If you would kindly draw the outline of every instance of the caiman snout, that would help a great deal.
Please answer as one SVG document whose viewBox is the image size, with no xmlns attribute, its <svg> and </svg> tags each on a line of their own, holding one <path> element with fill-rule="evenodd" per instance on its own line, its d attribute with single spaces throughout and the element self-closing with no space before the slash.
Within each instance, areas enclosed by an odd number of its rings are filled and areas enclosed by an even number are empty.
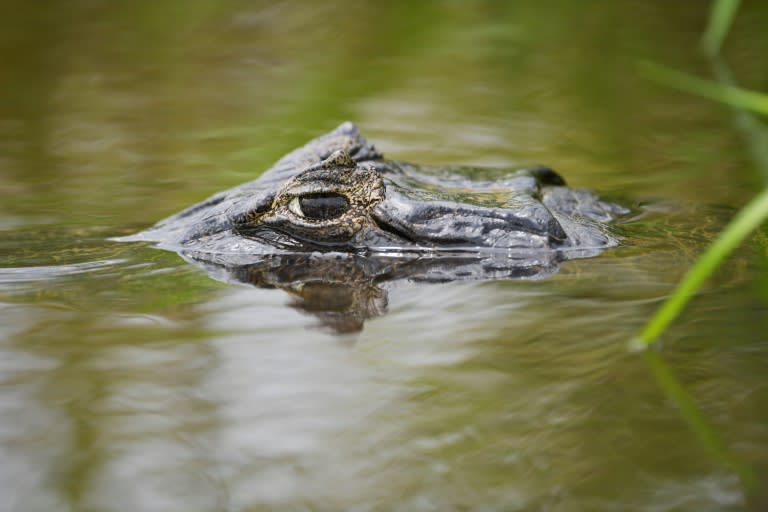
<svg viewBox="0 0 768 512">
<path fill-rule="evenodd" d="M 378 228 L 399 237 L 408 243 L 423 246 L 451 247 L 533 248 L 548 248 L 560 246 L 568 239 L 561 225 L 548 209 L 539 202 L 531 201 L 527 204 L 519 204 L 514 208 L 495 208 L 441 200 L 417 200 L 401 197 L 397 194 L 388 194 L 387 198 L 372 210 L 371 215 Z"/>
</svg>

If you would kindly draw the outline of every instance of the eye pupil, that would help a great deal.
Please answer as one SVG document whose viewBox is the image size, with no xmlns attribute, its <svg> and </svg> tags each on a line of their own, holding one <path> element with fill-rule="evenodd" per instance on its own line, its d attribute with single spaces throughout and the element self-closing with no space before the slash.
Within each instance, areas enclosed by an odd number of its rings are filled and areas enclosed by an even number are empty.
<svg viewBox="0 0 768 512">
<path fill-rule="evenodd" d="M 349 201 L 345 196 L 337 194 L 319 194 L 307 196 L 299 197 L 299 202 L 301 210 L 305 217 L 316 220 L 327 220 L 336 218 L 341 216 L 349 209 L 350 205 Z"/>
</svg>

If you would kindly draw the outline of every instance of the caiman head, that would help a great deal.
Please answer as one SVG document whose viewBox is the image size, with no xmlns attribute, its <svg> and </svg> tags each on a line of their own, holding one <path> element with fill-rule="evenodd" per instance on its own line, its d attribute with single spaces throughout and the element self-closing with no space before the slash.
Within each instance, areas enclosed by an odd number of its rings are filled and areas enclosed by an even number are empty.
<svg viewBox="0 0 768 512">
<path fill-rule="evenodd" d="M 385 159 L 349 122 L 289 153 L 257 179 L 217 194 L 123 240 L 157 241 L 166 248 L 219 255 L 238 260 L 270 253 L 331 252 L 383 252 L 422 253 L 444 251 L 487 253 L 486 249 L 501 249 L 513 259 L 518 256 L 538 258 L 542 250 L 555 249 L 566 257 L 590 257 L 617 242 L 603 226 L 628 210 L 603 201 L 590 191 L 569 188 L 558 174 L 545 167 L 512 171 L 447 167 L 429 168 Z"/>
<path fill-rule="evenodd" d="M 604 225 L 629 210 L 601 200 L 591 191 L 569 188 L 557 173 L 544 167 L 514 171 L 495 169 L 443 167 L 429 168 L 386 159 L 364 139 L 352 123 L 345 123 L 286 155 L 256 179 L 214 195 L 122 241 L 153 241 L 203 268 L 214 278 L 288 290 L 297 300 L 296 307 L 319 316 L 326 325 L 339 332 L 359 331 L 365 319 L 382 314 L 386 308 L 385 283 L 399 280 L 437 282 L 468 279 L 536 279 L 552 274 L 563 259 L 594 256 L 617 242 Z"/>
<path fill-rule="evenodd" d="M 466 202 L 421 188 L 412 180 L 404 185 L 402 169 L 394 162 L 378 161 L 356 162 L 344 149 L 338 149 L 319 163 L 311 165 L 286 181 L 272 197 L 247 212 L 231 217 L 233 231 L 241 236 L 286 249 L 339 250 L 414 249 L 467 249 L 485 247 L 509 249 L 536 249 L 557 247 L 567 242 L 568 238 L 562 226 L 540 199 L 539 188 L 549 182 L 563 181 L 554 172 L 549 170 L 516 175 L 513 184 L 506 190 L 496 187 L 484 195 L 493 197 L 492 206 L 476 199 L 483 194 L 458 194 Z M 474 203 L 467 197 L 475 197 Z"/>
</svg>

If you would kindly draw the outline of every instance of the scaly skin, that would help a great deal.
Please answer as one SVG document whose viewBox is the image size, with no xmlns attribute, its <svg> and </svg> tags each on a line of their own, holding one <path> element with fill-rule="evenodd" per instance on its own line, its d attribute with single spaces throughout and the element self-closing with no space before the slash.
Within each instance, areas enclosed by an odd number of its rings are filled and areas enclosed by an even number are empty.
<svg viewBox="0 0 768 512">
<path fill-rule="evenodd" d="M 319 245 L 332 245 L 348 242 L 360 231 L 371 227 L 370 211 L 384 199 L 385 187 L 382 179 L 373 166 L 365 164 L 356 164 L 345 150 L 340 149 L 318 164 L 311 166 L 285 183 L 278 192 L 269 209 L 262 212 L 256 211 L 240 219 L 234 227 L 235 232 L 243 236 L 263 239 L 268 242 L 272 233 L 283 233 L 300 239 L 308 243 L 315 242 Z M 346 199 L 347 209 L 339 216 L 330 220 L 316 219 L 304 215 L 298 200 L 304 197 L 315 197 L 336 196 Z"/>
<path fill-rule="evenodd" d="M 165 248 L 191 250 L 202 253 L 237 255 L 239 262 L 251 255 L 313 251 L 369 252 L 401 250 L 413 253 L 438 253 L 442 251 L 502 250 L 518 253 L 529 251 L 560 251 L 566 257 L 584 257 L 617 243 L 603 224 L 626 212 L 622 207 L 601 201 L 590 191 L 569 189 L 559 175 L 548 168 L 537 168 L 510 172 L 470 169 L 440 168 L 428 169 L 401 162 L 385 160 L 359 133 L 352 123 L 346 123 L 285 156 L 258 179 L 218 194 L 171 217 L 129 239 L 157 241 Z M 471 180 L 465 175 L 481 173 L 499 176 L 492 180 Z"/>
</svg>

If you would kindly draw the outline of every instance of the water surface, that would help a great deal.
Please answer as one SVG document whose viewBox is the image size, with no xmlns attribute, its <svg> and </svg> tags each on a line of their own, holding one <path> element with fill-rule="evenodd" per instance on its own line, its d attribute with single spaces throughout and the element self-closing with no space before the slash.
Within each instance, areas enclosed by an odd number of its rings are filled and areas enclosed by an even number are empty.
<svg viewBox="0 0 768 512">
<path fill-rule="evenodd" d="M 704 7 L 663 2 L 597 1 L 588 10 L 576 3 L 342 3 L 222 1 L 106 3 L 78 0 L 41 9 L 29 3 L 7 1 L 0 22 L 0 331 L 0 509 L 9 511 L 368 510 L 762 510 L 768 473 L 768 291 L 765 228 L 735 253 L 665 335 L 655 357 L 628 352 L 627 343 L 719 229 L 762 183 L 728 109 L 654 85 L 636 73 L 638 60 L 652 60 L 706 77 L 709 65 L 695 51 L 706 18 Z M 135 232 L 215 192 L 254 178 L 282 155 L 348 118 L 387 156 L 419 163 L 513 167 L 535 162 L 553 166 L 573 185 L 592 188 L 641 212 L 616 228 L 624 243 L 597 258 L 568 261 L 546 279 L 466 281 L 438 284 L 398 282 L 386 289 L 385 311 L 342 335 L 284 291 L 221 282 L 170 252 L 109 239 Z M 725 51 L 735 76 L 746 86 L 765 90 L 768 8 L 745 1 Z"/>
</svg>

